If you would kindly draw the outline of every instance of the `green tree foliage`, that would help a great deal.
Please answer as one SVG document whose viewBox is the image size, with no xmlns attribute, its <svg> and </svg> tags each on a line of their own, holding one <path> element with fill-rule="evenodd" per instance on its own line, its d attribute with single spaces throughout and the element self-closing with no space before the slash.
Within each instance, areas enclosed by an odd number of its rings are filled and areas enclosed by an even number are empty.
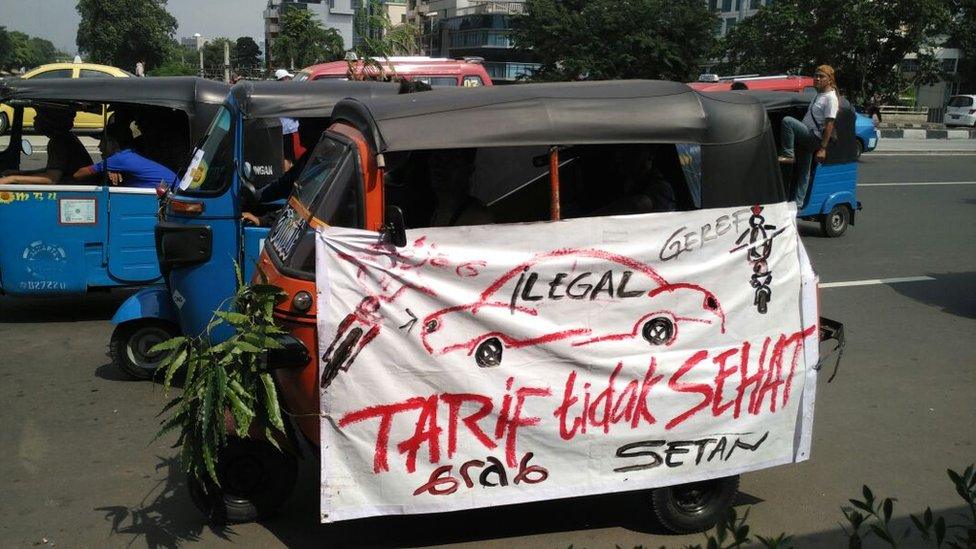
<svg viewBox="0 0 976 549">
<path fill-rule="evenodd" d="M 513 17 L 513 37 L 517 48 L 531 49 L 543 65 L 533 79 L 546 80 L 658 78 L 686 80 L 697 74 L 699 63 L 705 60 L 714 43 L 713 33 L 717 20 L 702 0 L 526 0 L 524 15 Z"/>
<path fill-rule="evenodd" d="M 18 31 L 8 31 L 0 25 L 0 68 L 9 69 L 18 69 L 22 67 L 29 69 L 40 65 L 57 61 L 59 57 L 65 57 L 64 53 L 59 51 L 51 42 L 45 39 L 30 36 Z"/>
<path fill-rule="evenodd" d="M 173 38 L 177 27 L 177 21 L 166 9 L 166 0 L 79 0 L 76 8 L 81 17 L 77 35 L 77 47 L 92 62 L 107 64 L 130 70 L 142 59 L 147 69 L 160 65 L 169 55 Z"/>
<path fill-rule="evenodd" d="M 214 69 L 222 68 L 224 64 L 224 45 L 228 43 L 232 64 L 235 43 L 231 39 L 224 37 L 218 37 L 207 42 L 203 47 L 204 59 L 205 68 Z"/>
<path fill-rule="evenodd" d="M 947 45 L 958 48 L 963 52 L 958 67 L 958 77 L 960 81 L 960 93 L 976 93 L 976 0 L 949 0 L 953 17 L 951 32 Z"/>
<path fill-rule="evenodd" d="M 280 18 L 281 32 L 272 45 L 272 53 L 277 66 L 303 67 L 317 63 L 337 60 L 343 58 L 344 50 L 342 37 L 335 28 L 324 29 L 320 21 L 309 10 L 293 8 L 284 10 Z"/>
<path fill-rule="evenodd" d="M 725 73 L 752 73 L 771 74 L 788 72 L 810 74 L 817 65 L 826 63 L 836 68 L 839 88 L 856 104 L 895 98 L 907 85 L 932 83 L 941 73 L 932 52 L 938 36 L 947 29 L 949 12 L 944 0 L 777 0 L 772 6 L 760 8 L 757 14 L 741 22 L 726 37 L 722 46 L 728 57 L 716 70 Z M 919 69 L 909 79 L 898 70 L 903 58 L 911 52 L 918 52 Z"/>
<path fill-rule="evenodd" d="M 250 36 L 243 36 L 238 38 L 232 48 L 231 57 L 232 66 L 239 68 L 253 68 L 261 64 L 261 50 L 255 41 Z"/>
</svg>

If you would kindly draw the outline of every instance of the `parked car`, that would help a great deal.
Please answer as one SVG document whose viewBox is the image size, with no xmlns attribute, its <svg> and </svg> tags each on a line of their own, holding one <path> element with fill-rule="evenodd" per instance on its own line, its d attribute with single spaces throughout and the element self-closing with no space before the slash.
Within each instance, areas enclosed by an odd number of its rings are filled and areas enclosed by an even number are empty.
<svg viewBox="0 0 976 549">
<path fill-rule="evenodd" d="M 22 75 L 23 79 L 80 78 L 110 78 L 135 76 L 126 71 L 112 66 L 86 63 L 54 63 L 40 66 Z M 99 129 L 103 128 L 104 113 L 99 114 L 79 111 L 75 118 L 74 129 Z M 9 125 L 13 118 L 13 109 L 7 105 L 0 104 L 0 136 L 9 129 Z M 32 129 L 35 112 L 31 107 L 24 110 L 23 129 Z"/>
<path fill-rule="evenodd" d="M 871 117 L 857 111 L 856 115 L 855 126 L 857 153 L 858 159 L 862 153 L 872 151 L 877 147 L 878 141 L 878 133 Z"/>
<path fill-rule="evenodd" d="M 393 74 L 414 81 L 419 81 L 434 87 L 469 87 L 492 86 L 493 82 L 478 57 L 461 60 L 415 56 L 393 57 L 380 63 L 385 74 Z M 350 63 L 346 61 L 336 61 L 307 67 L 295 75 L 295 81 L 327 79 L 349 79 Z M 361 60 L 352 62 L 352 69 L 357 75 L 373 77 L 377 69 Z"/>
<path fill-rule="evenodd" d="M 947 105 L 943 123 L 947 126 L 965 126 L 976 127 L 976 95 L 957 95 L 951 97 Z"/>
</svg>

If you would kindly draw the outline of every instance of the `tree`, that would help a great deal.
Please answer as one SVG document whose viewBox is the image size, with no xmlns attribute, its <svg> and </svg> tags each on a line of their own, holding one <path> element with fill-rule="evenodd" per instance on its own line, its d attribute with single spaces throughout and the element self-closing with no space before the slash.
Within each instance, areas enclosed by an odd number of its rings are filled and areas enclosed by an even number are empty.
<svg viewBox="0 0 976 549">
<path fill-rule="evenodd" d="M 37 37 L 31 37 L 29 40 L 29 46 L 36 65 L 55 62 L 61 53 L 54 45 L 53 43 L 48 40 Z"/>
<path fill-rule="evenodd" d="M 976 30 L 976 0 L 950 0 L 953 19 L 950 36 L 947 45 L 961 49 L 962 56 L 959 62 L 957 79 L 958 77 L 960 82 L 959 93 L 976 93 Z"/>
<path fill-rule="evenodd" d="M 113 65 L 131 70 L 139 60 L 143 61 L 147 69 L 159 65 L 168 55 L 178 22 L 166 9 L 166 0 L 79 0 L 76 8 L 81 17 L 77 35 L 77 48 L 93 62 Z"/>
<path fill-rule="evenodd" d="M 772 6 L 762 7 L 756 15 L 740 23 L 726 37 L 723 44 L 728 57 L 717 68 L 720 72 L 770 74 L 787 72 L 810 74 L 818 64 L 829 64 L 836 69 L 840 90 L 856 104 L 895 98 L 907 85 L 932 83 L 941 73 L 933 54 L 938 35 L 948 26 L 948 12 L 944 0 L 777 0 Z M 909 53 L 917 53 L 919 68 L 909 77 L 899 71 L 903 58 Z"/>
<path fill-rule="evenodd" d="M 0 69 L 3 69 L 12 66 L 13 52 L 13 46 L 9 34 L 4 26 L 0 26 Z"/>
<path fill-rule="evenodd" d="M 319 62 L 331 61 L 343 58 L 344 50 L 342 37 L 335 28 L 325 29 L 317 18 L 309 10 L 294 8 L 283 10 L 280 20 L 282 30 L 272 46 L 273 56 L 280 66 L 303 67 Z"/>
<path fill-rule="evenodd" d="M 230 55 L 233 56 L 234 46 L 234 42 L 228 38 L 224 37 L 219 37 L 208 41 L 203 47 L 204 61 L 205 68 L 214 69 L 223 69 L 224 61 L 224 45 L 228 44 L 230 48 Z"/>
<path fill-rule="evenodd" d="M 261 50 L 255 41 L 249 36 L 238 37 L 232 49 L 232 66 L 240 68 L 253 68 L 261 64 Z"/>
<path fill-rule="evenodd" d="M 542 65 L 532 79 L 547 80 L 657 78 L 686 80 L 697 74 L 698 65 L 712 49 L 716 17 L 702 0 L 526 0 L 524 14 L 512 18 L 512 35 L 516 48 L 531 49 Z"/>
</svg>

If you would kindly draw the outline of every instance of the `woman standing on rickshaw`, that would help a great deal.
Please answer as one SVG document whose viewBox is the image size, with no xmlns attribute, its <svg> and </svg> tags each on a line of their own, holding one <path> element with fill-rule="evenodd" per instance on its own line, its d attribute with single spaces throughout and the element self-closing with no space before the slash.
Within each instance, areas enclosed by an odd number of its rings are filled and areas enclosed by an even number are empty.
<svg viewBox="0 0 976 549">
<path fill-rule="evenodd" d="M 810 104 L 802 121 L 789 116 L 784 117 L 781 129 L 781 143 L 782 151 L 779 157 L 780 163 L 795 163 L 797 171 L 797 185 L 794 200 L 802 209 L 809 182 L 812 156 L 819 163 L 826 159 L 826 150 L 833 136 L 836 117 L 839 108 L 835 72 L 830 65 L 821 65 L 815 70 L 814 83 L 818 94 Z"/>
</svg>

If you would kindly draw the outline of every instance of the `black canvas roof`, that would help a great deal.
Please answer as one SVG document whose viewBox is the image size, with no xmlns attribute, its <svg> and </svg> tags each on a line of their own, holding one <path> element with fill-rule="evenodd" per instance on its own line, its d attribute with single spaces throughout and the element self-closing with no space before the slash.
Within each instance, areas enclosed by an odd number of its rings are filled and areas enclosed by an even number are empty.
<svg viewBox="0 0 976 549">
<path fill-rule="evenodd" d="M 230 99 L 236 107 L 240 109 L 245 118 L 287 117 L 296 118 L 308 117 L 325 118 L 331 116 L 334 105 L 345 97 L 353 97 L 366 99 L 371 98 L 397 95 L 399 88 L 398 84 L 379 82 L 364 82 L 333 80 L 320 80 L 299 82 L 289 81 L 283 82 L 271 81 L 251 82 L 247 81 L 238 83 L 231 88 Z"/>
<path fill-rule="evenodd" d="M 108 103 L 126 103 L 167 107 L 191 112 L 197 104 L 221 105 L 230 87 L 224 83 L 193 77 L 149 77 L 145 78 L 109 78 L 31 79 L 9 78 L 0 82 L 0 102 L 16 99 L 43 101 L 86 101 Z"/>
<path fill-rule="evenodd" d="M 708 144 L 741 142 L 762 134 L 769 125 L 759 102 L 740 95 L 702 96 L 684 84 L 674 82 L 630 80 L 517 85 L 476 88 L 443 89 L 395 97 L 347 99 L 337 104 L 333 116 L 352 123 L 374 139 L 379 152 L 402 150 L 574 144 L 678 142 Z"/>
</svg>

